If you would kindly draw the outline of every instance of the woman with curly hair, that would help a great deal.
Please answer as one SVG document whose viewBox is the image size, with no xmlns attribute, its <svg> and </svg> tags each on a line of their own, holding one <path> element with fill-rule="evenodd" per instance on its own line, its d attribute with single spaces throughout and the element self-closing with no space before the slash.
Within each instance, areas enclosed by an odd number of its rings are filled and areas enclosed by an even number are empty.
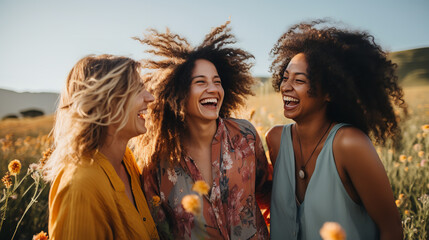
<svg viewBox="0 0 429 240">
<path fill-rule="evenodd" d="M 395 70 L 396 65 L 386 58 L 386 54 L 374 41 L 372 36 L 365 32 L 353 31 L 331 27 L 323 20 L 309 23 L 301 23 L 292 27 L 280 37 L 271 52 L 274 58 L 271 68 L 274 88 L 281 92 L 285 117 L 294 120 L 294 124 L 272 127 L 266 137 L 270 156 L 274 166 L 273 185 L 271 201 L 271 235 L 273 239 L 320 239 L 319 230 L 325 222 L 337 222 L 344 228 L 348 239 L 402 239 L 401 223 L 387 175 L 369 136 L 381 144 L 398 133 L 398 120 L 394 112 L 394 104 L 405 109 L 402 90 L 398 85 Z"/>
<path fill-rule="evenodd" d="M 145 198 L 141 188 L 140 173 L 133 155 L 127 146 L 128 140 L 147 131 L 145 124 L 145 116 L 148 104 L 154 100 L 153 96 L 145 90 L 140 74 L 141 65 L 132 59 L 108 55 L 96 56 L 92 55 L 79 60 L 70 72 L 57 109 L 54 130 L 54 151 L 45 166 L 48 173 L 47 178 L 52 181 L 49 199 L 49 231 L 50 239 L 159 239 L 155 224 L 152 218 Z"/>
<path fill-rule="evenodd" d="M 192 48 L 184 38 L 170 32 L 162 33 L 153 30 L 144 38 L 138 41 L 152 48 L 147 52 L 153 53 L 157 60 L 146 60 L 144 66 L 153 71 L 147 75 L 156 100 L 150 107 L 153 115 L 149 125 L 149 134 L 142 137 L 139 148 L 144 154 L 143 158 L 146 162 L 143 172 L 144 191 L 161 237 L 167 239 L 191 239 L 202 237 L 209 239 L 268 239 L 267 227 L 256 200 L 261 196 L 263 187 L 268 175 L 268 164 L 261 141 L 254 127 L 246 120 L 229 118 L 244 102 L 246 97 L 251 94 L 254 81 L 249 71 L 252 65 L 248 62 L 253 56 L 240 49 L 227 46 L 236 42 L 227 23 L 212 30 L 198 47 Z M 209 192 L 202 197 L 201 214 L 195 216 L 185 211 L 181 203 L 182 198 L 186 195 L 194 193 L 192 186 L 198 180 L 205 181 L 209 186 Z"/>
</svg>

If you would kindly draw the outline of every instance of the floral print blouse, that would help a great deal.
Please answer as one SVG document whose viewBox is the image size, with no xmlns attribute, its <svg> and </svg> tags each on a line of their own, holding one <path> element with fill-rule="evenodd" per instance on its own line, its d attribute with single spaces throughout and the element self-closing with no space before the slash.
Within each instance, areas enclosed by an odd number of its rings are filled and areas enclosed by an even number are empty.
<svg viewBox="0 0 429 240">
<path fill-rule="evenodd" d="M 192 189 L 194 182 L 203 179 L 198 167 L 191 158 L 187 157 L 175 166 L 171 166 L 169 162 L 165 160 L 160 161 L 157 167 L 153 170 L 145 169 L 143 174 L 144 192 L 161 239 L 265 239 L 269 238 L 267 227 L 256 200 L 258 194 L 264 191 L 262 187 L 269 175 L 267 159 L 259 136 L 251 123 L 245 120 L 235 119 L 218 119 L 218 127 L 212 142 L 212 172 L 213 180 L 212 187 L 208 194 L 203 196 L 202 200 L 201 215 L 194 216 L 183 209 L 181 202 L 182 198 L 186 195 L 195 193 Z"/>
</svg>

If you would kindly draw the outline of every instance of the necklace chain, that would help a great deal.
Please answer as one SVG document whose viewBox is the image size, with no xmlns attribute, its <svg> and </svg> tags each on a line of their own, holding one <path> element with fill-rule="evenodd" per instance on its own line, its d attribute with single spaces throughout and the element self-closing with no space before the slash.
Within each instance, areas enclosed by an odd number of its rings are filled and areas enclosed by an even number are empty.
<svg viewBox="0 0 429 240">
<path fill-rule="evenodd" d="M 310 156 L 305 163 L 301 168 L 298 173 L 298 175 L 301 179 L 305 179 L 306 178 L 306 174 L 305 170 L 306 166 L 310 160 L 315 151 L 321 142 L 324 137 L 327 133 L 332 124 L 332 122 L 331 121 L 329 125 L 322 136 L 319 140 L 315 147 L 311 153 Z M 295 129 L 298 139 L 299 146 L 300 150 L 300 154 L 301 160 L 303 159 L 303 155 L 302 150 L 300 138 L 296 125 L 295 123 Z"/>
</svg>

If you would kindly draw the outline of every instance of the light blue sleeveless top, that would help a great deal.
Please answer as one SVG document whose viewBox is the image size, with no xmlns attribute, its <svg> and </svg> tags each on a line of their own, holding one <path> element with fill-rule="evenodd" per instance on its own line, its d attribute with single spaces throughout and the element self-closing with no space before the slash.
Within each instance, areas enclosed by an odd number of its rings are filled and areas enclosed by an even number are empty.
<svg viewBox="0 0 429 240">
<path fill-rule="evenodd" d="M 270 233 L 272 239 L 297 239 L 308 240 L 321 239 L 319 232 L 325 222 L 336 222 L 340 224 L 345 231 L 348 240 L 361 239 L 369 240 L 374 239 L 378 239 L 378 229 L 373 221 L 368 214 L 364 207 L 357 204 L 350 198 L 344 187 L 337 171 L 332 149 L 333 140 L 338 129 L 346 125 L 341 123 L 335 125 L 331 130 L 317 159 L 315 169 L 306 190 L 305 198 L 301 205 L 297 206 L 295 191 L 295 165 L 293 148 L 291 134 L 291 124 L 284 126 L 281 137 L 281 145 L 274 168 L 272 193 L 271 200 L 271 229 Z"/>
</svg>

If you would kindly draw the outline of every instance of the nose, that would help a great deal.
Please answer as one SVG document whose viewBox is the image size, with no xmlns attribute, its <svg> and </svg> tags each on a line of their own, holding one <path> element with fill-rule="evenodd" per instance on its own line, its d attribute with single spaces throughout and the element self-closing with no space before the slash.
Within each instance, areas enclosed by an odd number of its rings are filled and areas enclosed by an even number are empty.
<svg viewBox="0 0 429 240">
<path fill-rule="evenodd" d="M 290 79 L 286 80 L 284 79 L 281 83 L 280 87 L 280 91 L 283 92 L 292 90 L 292 86 L 289 80 Z"/>
<path fill-rule="evenodd" d="M 207 92 L 214 92 L 218 91 L 218 88 L 214 82 L 209 82 L 207 86 Z"/>
<path fill-rule="evenodd" d="M 153 102 L 155 100 L 153 95 L 151 93 L 146 90 L 143 91 L 145 91 L 144 96 L 144 101 L 147 102 Z"/>
</svg>

